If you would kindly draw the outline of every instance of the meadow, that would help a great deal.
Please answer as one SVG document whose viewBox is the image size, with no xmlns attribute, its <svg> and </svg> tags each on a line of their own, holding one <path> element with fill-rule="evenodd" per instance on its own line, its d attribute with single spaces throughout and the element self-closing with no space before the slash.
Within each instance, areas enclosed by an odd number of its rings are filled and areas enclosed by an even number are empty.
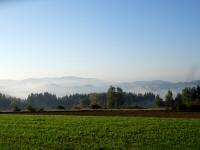
<svg viewBox="0 0 200 150">
<path fill-rule="evenodd" d="M 70 116 L 48 115 L 5 115 L 0 115 L 0 149 L 8 150 L 13 149 L 25 149 L 29 150 L 48 149 L 62 149 L 77 150 L 81 149 L 86 150 L 93 149 L 100 150 L 125 149 L 123 150 L 134 149 L 150 149 L 154 150 L 159 149 L 200 149 L 200 120 L 196 119 L 155 118 L 135 117 L 121 117 L 79 116 Z"/>
</svg>

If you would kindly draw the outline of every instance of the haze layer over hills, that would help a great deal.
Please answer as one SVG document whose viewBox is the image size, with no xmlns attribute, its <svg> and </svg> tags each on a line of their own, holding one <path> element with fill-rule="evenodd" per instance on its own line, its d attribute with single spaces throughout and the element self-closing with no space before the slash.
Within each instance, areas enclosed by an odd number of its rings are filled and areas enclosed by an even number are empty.
<svg viewBox="0 0 200 150">
<path fill-rule="evenodd" d="M 21 98 L 25 98 L 31 93 L 38 93 L 49 92 L 55 94 L 60 97 L 61 96 L 65 96 L 66 94 L 85 93 L 102 92 L 106 92 L 110 85 L 118 86 L 122 88 L 124 91 L 128 92 L 139 93 L 152 92 L 156 94 L 160 94 L 162 98 L 164 96 L 168 90 L 172 90 L 174 94 L 176 94 L 186 87 L 190 87 L 200 85 L 200 81 L 184 82 L 179 82 L 175 83 L 164 81 L 159 80 L 149 81 L 124 82 L 118 83 L 111 83 L 100 80 L 93 78 L 82 78 L 78 77 L 68 76 L 69 77 L 47 78 L 34 78 L 22 80 L 0 80 L 0 90 L 1 92 L 11 96 L 15 96 Z"/>
</svg>

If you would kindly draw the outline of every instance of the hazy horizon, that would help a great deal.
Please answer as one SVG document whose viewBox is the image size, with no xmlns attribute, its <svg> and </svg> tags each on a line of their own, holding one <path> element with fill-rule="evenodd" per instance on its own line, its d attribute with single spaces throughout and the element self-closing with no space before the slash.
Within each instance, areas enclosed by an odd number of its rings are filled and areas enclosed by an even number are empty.
<svg viewBox="0 0 200 150">
<path fill-rule="evenodd" d="M 179 91 L 180 93 L 183 88 L 189 87 L 193 87 L 196 86 L 200 84 L 200 80 L 191 82 L 172 82 L 159 80 L 147 81 L 126 81 L 116 82 L 100 80 L 95 78 L 85 78 L 70 76 L 66 77 L 62 77 L 44 78 L 34 78 L 22 80 L 0 80 L 0 86 L 1 92 L 7 95 L 22 98 L 26 98 L 32 93 L 44 93 L 46 92 L 54 94 L 60 97 L 67 95 L 70 95 L 75 93 L 82 94 L 95 93 L 99 93 L 106 92 L 111 85 L 113 86 L 120 87 L 126 92 L 137 93 L 142 93 L 151 92 L 155 94 L 159 94 L 162 97 L 164 97 L 167 91 L 170 90 L 176 95 Z"/>
<path fill-rule="evenodd" d="M 0 81 L 17 81 L 32 80 L 50 79 L 60 79 L 64 78 L 73 79 L 92 79 L 97 80 L 108 83 L 112 84 L 113 83 L 123 83 L 130 82 L 128 83 L 135 82 L 141 82 L 139 81 L 144 82 L 142 81 L 146 82 L 161 81 L 173 83 L 177 83 L 182 82 L 182 83 L 187 82 L 200 81 L 200 79 L 188 80 L 189 81 L 185 80 L 175 80 L 177 81 L 171 80 L 156 79 L 150 80 L 106 80 L 98 78 L 91 77 L 87 77 L 75 76 L 71 75 L 69 76 L 51 76 L 47 77 L 49 76 L 37 77 L 31 77 L 18 79 L 6 78 L 0 78 Z"/>
<path fill-rule="evenodd" d="M 100 1 L 96 0 L 56 0 L 27 0 L 5 1 L 0 1 L 0 52 L 1 56 L 0 61 L 0 79 L 9 79 L 20 80 L 30 78 L 52 77 L 73 76 L 88 78 L 95 78 L 107 81 L 139 81 L 160 80 L 176 82 L 181 81 L 188 81 L 200 79 L 200 43 L 200 21 L 199 17 L 200 13 L 200 1 L 196 0 L 189 1 L 185 0 L 180 1 L 178 0 L 161 1 L 157 0 L 150 1 L 144 0 L 140 1 L 136 0 L 104 0 Z"/>
</svg>

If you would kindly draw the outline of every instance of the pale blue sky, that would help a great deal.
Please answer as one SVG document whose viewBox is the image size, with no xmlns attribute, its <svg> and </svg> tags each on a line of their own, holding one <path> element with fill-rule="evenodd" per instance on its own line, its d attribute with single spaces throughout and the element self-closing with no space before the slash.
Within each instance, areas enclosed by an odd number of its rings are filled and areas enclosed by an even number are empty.
<svg viewBox="0 0 200 150">
<path fill-rule="evenodd" d="M 194 79 L 200 79 L 200 0 L 94 0 L 12 0 L 15 2 L 3 2 L 0 0 L 0 79 L 20 79 L 34 77 L 47 77 L 68 76 L 91 77 L 113 81 L 118 81 L 151 80 L 158 79 L 174 81 L 182 81 Z"/>
</svg>

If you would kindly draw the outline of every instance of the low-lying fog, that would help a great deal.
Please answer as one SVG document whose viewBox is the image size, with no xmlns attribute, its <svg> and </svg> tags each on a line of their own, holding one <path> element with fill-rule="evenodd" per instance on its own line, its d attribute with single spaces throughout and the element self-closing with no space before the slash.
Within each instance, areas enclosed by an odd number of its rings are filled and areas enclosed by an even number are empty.
<svg viewBox="0 0 200 150">
<path fill-rule="evenodd" d="M 0 80 L 0 90 L 1 92 L 11 96 L 15 96 L 21 98 L 26 98 L 30 93 L 34 93 L 49 92 L 58 96 L 63 96 L 67 94 L 82 93 L 105 92 L 106 92 L 110 85 L 113 85 L 121 87 L 124 91 L 129 92 L 137 93 L 152 92 L 156 94 L 160 94 L 162 98 L 168 90 L 172 90 L 174 94 L 181 91 L 182 89 L 186 87 L 190 87 L 198 85 L 200 85 L 200 81 L 185 82 L 181 82 L 175 83 L 157 80 L 153 81 L 140 81 L 132 82 L 114 83 L 110 83 L 100 80 L 92 78 L 67 77 L 62 77 L 60 78 L 43 78 L 19 80 Z"/>
</svg>

